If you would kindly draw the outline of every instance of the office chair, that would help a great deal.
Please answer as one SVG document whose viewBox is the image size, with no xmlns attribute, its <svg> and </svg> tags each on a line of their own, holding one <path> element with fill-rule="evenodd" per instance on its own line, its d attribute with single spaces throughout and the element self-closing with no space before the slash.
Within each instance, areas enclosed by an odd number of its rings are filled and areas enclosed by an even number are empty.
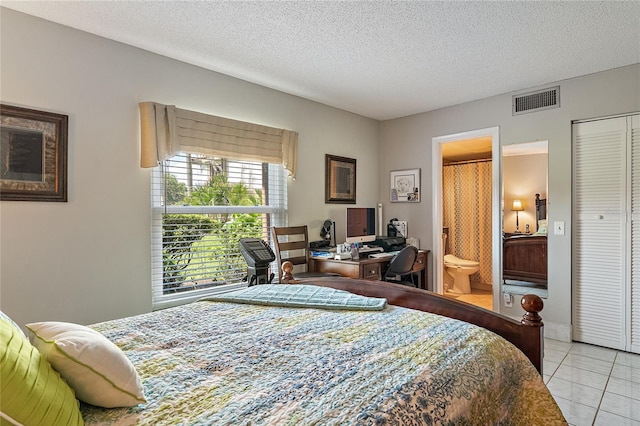
<svg viewBox="0 0 640 426">
<path fill-rule="evenodd" d="M 411 273 L 418 254 L 418 249 L 412 245 L 407 245 L 396 254 L 392 259 L 385 273 L 384 280 L 390 282 L 416 287 L 413 275 Z M 407 278 L 412 280 L 408 282 Z"/>
<path fill-rule="evenodd" d="M 303 271 L 297 272 L 293 272 L 294 279 L 300 279 L 330 277 L 338 277 L 341 275 L 333 273 L 313 272 L 308 272 L 309 254 L 309 249 L 308 230 L 306 225 L 301 226 L 285 227 L 272 227 L 272 236 L 275 248 L 275 253 L 280 277 L 282 277 L 282 264 L 286 261 L 291 262 L 295 268 L 300 266 Z"/>
</svg>

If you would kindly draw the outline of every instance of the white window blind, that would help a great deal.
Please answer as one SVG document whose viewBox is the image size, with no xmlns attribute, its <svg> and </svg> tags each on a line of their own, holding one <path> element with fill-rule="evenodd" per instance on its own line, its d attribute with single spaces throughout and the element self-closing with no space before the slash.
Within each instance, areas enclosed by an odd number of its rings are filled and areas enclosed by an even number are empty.
<svg viewBox="0 0 640 426">
<path fill-rule="evenodd" d="M 153 308 L 157 309 L 189 302 L 209 294 L 246 286 L 247 265 L 238 248 L 238 239 L 248 237 L 260 238 L 270 242 L 271 226 L 286 226 L 286 173 L 282 164 L 274 164 L 226 159 L 201 155 L 180 153 L 163 161 L 160 166 L 155 168 L 152 175 L 152 262 Z M 273 262 L 271 271 L 278 274 Z"/>
</svg>

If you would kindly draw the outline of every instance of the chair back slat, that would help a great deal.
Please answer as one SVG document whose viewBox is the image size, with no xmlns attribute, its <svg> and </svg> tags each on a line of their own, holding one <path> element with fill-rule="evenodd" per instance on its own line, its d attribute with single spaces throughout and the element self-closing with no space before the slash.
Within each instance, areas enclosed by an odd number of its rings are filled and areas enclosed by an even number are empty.
<svg viewBox="0 0 640 426">
<path fill-rule="evenodd" d="M 302 250 L 307 248 L 307 243 L 304 241 L 297 241 L 293 242 L 281 242 L 279 243 L 279 247 L 280 251 L 283 251 Z"/>
<path fill-rule="evenodd" d="M 304 265 L 304 272 L 308 270 L 309 253 L 308 230 L 306 225 L 301 226 L 285 227 L 272 227 L 272 235 L 275 248 L 275 252 L 278 266 L 281 268 L 283 262 L 289 261 L 296 265 Z"/>
</svg>

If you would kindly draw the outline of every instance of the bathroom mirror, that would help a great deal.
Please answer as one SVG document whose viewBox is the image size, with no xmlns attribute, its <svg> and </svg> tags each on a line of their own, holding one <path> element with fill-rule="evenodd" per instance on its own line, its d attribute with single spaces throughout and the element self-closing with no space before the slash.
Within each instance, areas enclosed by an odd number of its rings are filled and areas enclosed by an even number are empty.
<svg viewBox="0 0 640 426">
<path fill-rule="evenodd" d="M 537 141 L 502 146 L 502 156 L 502 288 L 502 293 L 521 294 L 533 293 L 543 297 L 547 297 L 547 270 L 548 260 L 547 251 L 548 185 L 548 141 Z"/>
</svg>

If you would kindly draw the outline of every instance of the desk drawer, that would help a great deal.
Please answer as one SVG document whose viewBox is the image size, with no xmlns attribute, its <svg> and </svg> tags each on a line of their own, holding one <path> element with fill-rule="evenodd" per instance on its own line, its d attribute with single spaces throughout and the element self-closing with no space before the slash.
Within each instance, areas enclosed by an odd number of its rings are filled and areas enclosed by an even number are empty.
<svg viewBox="0 0 640 426">
<path fill-rule="evenodd" d="M 426 265 L 426 253 L 422 252 L 419 252 L 413 267 L 412 272 L 417 272 L 425 269 Z"/>
<path fill-rule="evenodd" d="M 362 270 L 361 271 L 361 275 L 363 279 L 368 280 L 381 280 L 381 267 L 380 263 L 373 263 L 369 264 L 361 265 Z"/>
</svg>

